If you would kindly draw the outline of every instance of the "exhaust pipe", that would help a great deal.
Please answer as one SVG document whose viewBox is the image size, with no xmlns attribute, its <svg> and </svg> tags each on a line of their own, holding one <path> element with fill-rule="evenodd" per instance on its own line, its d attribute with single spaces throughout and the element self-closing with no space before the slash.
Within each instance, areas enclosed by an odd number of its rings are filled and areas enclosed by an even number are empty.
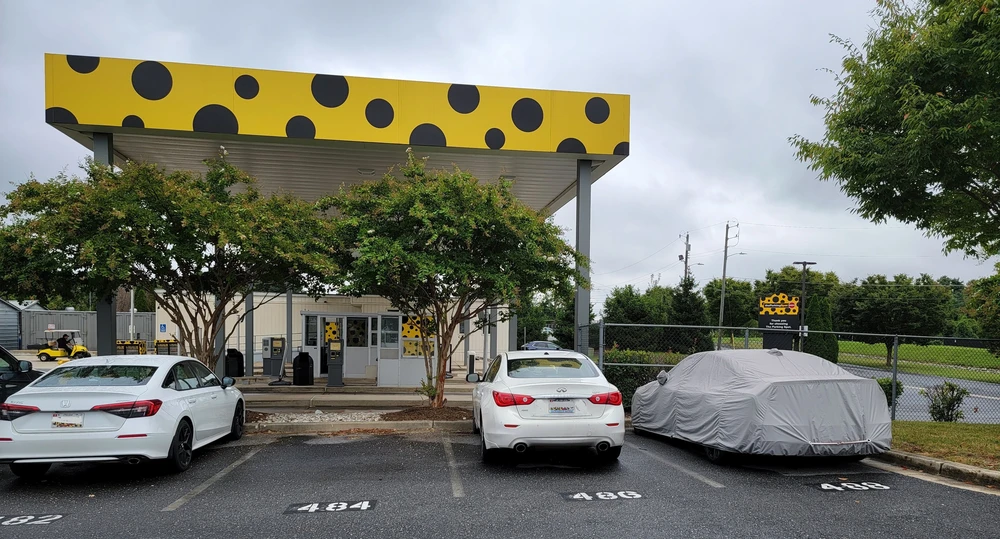
<svg viewBox="0 0 1000 539">
<path fill-rule="evenodd" d="M 519 453 L 523 453 L 527 450 L 527 446 L 524 442 L 515 444 L 514 448 L 515 452 Z"/>
<path fill-rule="evenodd" d="M 136 457 L 131 457 L 127 459 L 127 463 L 131 465 L 136 465 L 140 463 L 141 461 L 142 460 Z"/>
<path fill-rule="evenodd" d="M 602 441 L 597 444 L 596 448 L 598 452 L 603 452 L 607 451 L 610 447 L 609 443 L 605 441 Z"/>
</svg>

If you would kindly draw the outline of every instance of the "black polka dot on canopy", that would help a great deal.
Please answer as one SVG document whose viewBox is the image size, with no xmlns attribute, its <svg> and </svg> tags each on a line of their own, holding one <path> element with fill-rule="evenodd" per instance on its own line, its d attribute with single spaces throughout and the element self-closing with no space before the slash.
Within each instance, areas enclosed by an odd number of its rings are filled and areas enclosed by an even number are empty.
<svg viewBox="0 0 1000 539">
<path fill-rule="evenodd" d="M 505 135 L 501 129 L 497 128 L 490 128 L 485 135 L 485 142 L 488 148 L 495 150 L 501 149 L 505 143 Z"/>
<path fill-rule="evenodd" d="M 195 114 L 193 121 L 193 130 L 196 132 L 234 134 L 238 134 L 238 122 L 234 113 L 224 106 L 217 104 L 211 104 L 203 107 Z"/>
<path fill-rule="evenodd" d="M 433 146 L 444 147 L 447 145 L 445 135 L 440 128 L 433 124 L 426 123 L 421 124 L 414 128 L 409 137 L 409 144 L 420 146 Z"/>
<path fill-rule="evenodd" d="M 526 132 L 532 132 L 536 130 L 541 126 L 544 115 L 541 105 L 533 99 L 529 98 L 522 98 L 516 102 L 512 108 L 511 116 L 514 124 L 519 130 Z"/>
<path fill-rule="evenodd" d="M 77 124 L 78 122 L 74 114 L 65 108 L 59 107 L 53 107 L 46 109 L 45 115 L 46 119 L 46 123 L 55 124 Z"/>
<path fill-rule="evenodd" d="M 243 74 L 236 79 L 234 86 L 236 92 L 242 99 L 249 100 L 257 96 L 259 92 L 259 83 L 252 75 Z"/>
<path fill-rule="evenodd" d="M 389 126 L 392 122 L 394 118 L 394 111 L 392 105 L 387 101 L 383 99 L 373 99 L 367 105 L 365 111 L 366 118 L 369 124 L 377 128 L 384 128 Z"/>
<path fill-rule="evenodd" d="M 304 116 L 299 115 L 291 118 L 286 124 L 286 136 L 290 138 L 296 138 L 311 139 L 315 138 L 316 130 L 314 123 L 308 118 Z"/>
<path fill-rule="evenodd" d="M 449 87 L 448 94 L 448 101 L 453 110 L 462 114 L 467 114 L 473 112 L 478 106 L 480 102 L 480 93 L 477 87 L 473 85 L 453 84 Z"/>
<path fill-rule="evenodd" d="M 311 91 L 314 98 L 319 104 L 325 107 L 332 108 L 338 107 L 343 104 L 347 100 L 349 93 L 349 84 L 345 77 L 337 75 L 328 75 L 318 74 L 313 77 L 311 85 Z"/>
<path fill-rule="evenodd" d="M 626 142 L 621 142 L 617 144 L 612 153 L 615 155 L 629 156 L 629 142 L 625 141 Z"/>
<path fill-rule="evenodd" d="M 144 128 L 144 122 L 139 116 L 133 115 L 127 115 L 122 121 L 122 127 L 140 128 Z"/>
<path fill-rule="evenodd" d="M 584 144 L 576 138 L 568 138 L 560 142 L 556 151 L 560 153 L 574 153 L 583 154 L 587 153 Z"/>
<path fill-rule="evenodd" d="M 95 71 L 99 65 L 100 61 L 100 57 L 88 56 L 67 55 L 67 63 L 72 69 L 78 73 L 85 74 Z"/>
<path fill-rule="evenodd" d="M 132 86 L 139 95 L 148 100 L 158 100 L 167 96 L 170 92 L 172 88 L 172 77 L 168 69 L 162 63 L 151 61 L 144 61 L 136 66 L 133 71 L 131 78 Z"/>
<path fill-rule="evenodd" d="M 600 124 L 606 121 L 610 114 L 610 110 L 609 105 L 606 100 L 600 97 L 592 97 L 586 104 L 585 109 L 585 113 L 588 120 L 595 124 Z"/>
</svg>

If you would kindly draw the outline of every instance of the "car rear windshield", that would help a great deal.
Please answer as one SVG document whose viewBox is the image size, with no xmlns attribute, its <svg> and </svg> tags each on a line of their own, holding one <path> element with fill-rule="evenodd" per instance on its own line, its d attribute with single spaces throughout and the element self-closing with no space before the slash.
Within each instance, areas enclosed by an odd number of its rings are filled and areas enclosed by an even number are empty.
<svg viewBox="0 0 1000 539">
<path fill-rule="evenodd" d="M 37 381 L 33 387 L 90 387 L 113 386 L 145 386 L 158 368 L 154 366 L 115 365 L 94 365 L 92 366 L 65 366 L 59 367 Z"/>
<path fill-rule="evenodd" d="M 597 377 L 598 373 L 592 362 L 575 358 L 559 358 L 541 357 L 539 358 L 507 359 L 507 375 L 512 378 L 582 378 Z"/>
</svg>

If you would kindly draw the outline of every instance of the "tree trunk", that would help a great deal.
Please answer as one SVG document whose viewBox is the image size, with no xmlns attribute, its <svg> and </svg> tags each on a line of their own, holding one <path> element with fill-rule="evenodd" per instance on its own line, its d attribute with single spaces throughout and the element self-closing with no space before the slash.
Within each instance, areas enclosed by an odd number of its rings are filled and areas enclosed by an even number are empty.
<svg viewBox="0 0 1000 539">
<path fill-rule="evenodd" d="M 449 325 L 444 332 L 439 331 L 437 339 L 438 345 L 438 361 L 435 376 L 435 384 L 436 390 L 434 398 L 431 401 L 431 406 L 435 408 L 439 408 L 444 406 L 445 398 L 445 377 L 447 370 L 447 365 L 451 358 L 451 342 L 453 335 L 453 328 Z"/>
<path fill-rule="evenodd" d="M 884 343 L 887 349 L 886 361 L 886 365 L 888 368 L 892 368 L 893 360 L 893 341 L 889 340 Z"/>
</svg>

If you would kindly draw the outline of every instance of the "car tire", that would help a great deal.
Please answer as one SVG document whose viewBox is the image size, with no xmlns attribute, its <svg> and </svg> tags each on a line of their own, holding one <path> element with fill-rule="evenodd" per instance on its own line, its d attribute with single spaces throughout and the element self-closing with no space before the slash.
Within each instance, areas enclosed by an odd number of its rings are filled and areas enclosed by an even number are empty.
<svg viewBox="0 0 1000 539">
<path fill-rule="evenodd" d="M 25 480 L 35 480 L 39 479 L 47 473 L 51 466 L 51 463 L 12 463 L 8 465 L 13 474 Z"/>
<path fill-rule="evenodd" d="M 500 449 L 488 449 L 485 440 L 485 432 L 480 428 L 481 448 L 481 460 L 484 465 L 494 465 L 500 463 Z"/>
<path fill-rule="evenodd" d="M 37 357 L 39 361 L 44 362 L 51 361 L 52 359 L 50 355 L 42 353 L 44 354 L 39 354 Z"/>
<path fill-rule="evenodd" d="M 472 422 L 472 434 L 479 434 L 481 429 L 477 426 L 475 417 L 473 417 Z"/>
<path fill-rule="evenodd" d="M 731 458 L 732 454 L 726 451 L 707 446 L 702 446 L 707 459 L 714 464 L 723 465 L 727 463 Z"/>
<path fill-rule="evenodd" d="M 600 464 L 604 464 L 606 465 L 615 463 L 619 458 L 621 454 L 622 450 L 622 446 L 613 446 L 604 452 L 598 454 L 598 459 Z"/>
<path fill-rule="evenodd" d="M 633 432 L 636 436 L 643 437 L 650 437 L 651 433 L 650 432 L 640 428 L 633 427 Z"/>
<path fill-rule="evenodd" d="M 242 438 L 245 432 L 245 420 L 244 405 L 243 401 L 238 401 L 236 407 L 231 425 L 231 430 L 225 440 L 229 442 L 236 441 Z"/>
<path fill-rule="evenodd" d="M 89 354 L 84 352 L 80 352 L 74 355 L 73 354 L 73 359 L 82 359 L 90 356 L 89 355 Z"/>
<path fill-rule="evenodd" d="M 183 419 L 178 426 L 177 430 L 171 444 L 166 463 L 169 470 L 176 473 L 183 472 L 190 468 L 193 457 L 193 428 L 191 424 L 187 419 Z"/>
</svg>

